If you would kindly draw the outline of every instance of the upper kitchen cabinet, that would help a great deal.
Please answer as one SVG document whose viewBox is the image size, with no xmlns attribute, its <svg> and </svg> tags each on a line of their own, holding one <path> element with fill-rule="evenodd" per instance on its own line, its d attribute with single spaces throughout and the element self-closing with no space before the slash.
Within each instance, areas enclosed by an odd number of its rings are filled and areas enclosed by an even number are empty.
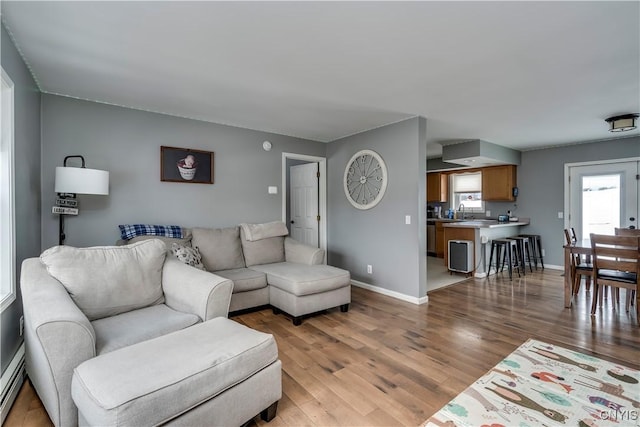
<svg viewBox="0 0 640 427">
<path fill-rule="evenodd" d="M 427 202 L 447 202 L 448 184 L 448 177 L 446 173 L 436 172 L 427 173 L 427 192 L 426 196 Z"/>
<path fill-rule="evenodd" d="M 513 189 L 517 186 L 517 173 L 515 165 L 502 165 L 482 168 L 482 197 L 484 201 L 515 201 Z"/>
</svg>

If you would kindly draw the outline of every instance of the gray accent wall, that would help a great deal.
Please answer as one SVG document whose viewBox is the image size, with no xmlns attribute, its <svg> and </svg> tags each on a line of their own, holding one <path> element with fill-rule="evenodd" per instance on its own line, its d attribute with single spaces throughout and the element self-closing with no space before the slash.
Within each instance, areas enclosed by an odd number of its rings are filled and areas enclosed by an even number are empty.
<svg viewBox="0 0 640 427">
<path fill-rule="evenodd" d="M 286 136 L 85 101 L 53 95 L 42 94 L 42 249 L 56 245 L 58 240 L 58 217 L 50 212 L 56 197 L 54 189 L 55 166 L 61 166 L 66 155 L 84 155 L 87 168 L 102 169 L 110 172 L 110 194 L 106 196 L 79 195 L 80 215 L 66 218 L 67 244 L 75 246 L 110 245 L 119 239 L 118 225 L 135 223 L 214 227 L 234 226 L 242 222 L 255 223 L 282 219 L 282 202 L 281 173 L 283 152 L 320 156 L 325 156 L 325 144 Z M 160 146 L 187 148 L 214 151 L 214 184 L 160 182 Z M 261 146 L 265 139 L 273 144 L 272 150 L 266 153 Z M 266 188 L 271 185 L 279 187 L 278 195 L 269 195 Z"/>
<path fill-rule="evenodd" d="M 329 242 L 328 263 L 349 270 L 353 279 L 390 291 L 399 293 L 415 298 L 423 297 L 426 293 L 426 224 L 425 219 L 426 119 L 418 117 L 344 138 L 328 144 L 327 148 L 328 178 L 328 238 Z M 346 164 L 355 153 L 362 149 L 369 149 L 377 152 L 384 160 L 388 169 L 388 186 L 382 202 L 370 210 L 358 210 L 349 203 L 343 191 L 343 177 Z M 412 223 L 405 226 L 405 215 L 411 215 Z M 367 274 L 367 264 L 373 265 L 373 274 Z"/>
<path fill-rule="evenodd" d="M 640 137 L 630 137 L 604 141 L 522 152 L 521 164 L 518 168 L 518 174 L 517 178 L 519 190 L 516 214 L 521 217 L 531 217 L 531 224 L 521 229 L 522 233 L 541 234 L 542 247 L 546 250 L 545 264 L 560 266 L 564 265 L 563 254 L 564 234 L 564 219 L 559 219 L 557 214 L 564 210 L 564 164 L 572 163 L 629 158 L 640 156 Z"/>
<path fill-rule="evenodd" d="M 41 161 L 40 148 L 40 93 L 30 73 L 12 42 L 3 24 L 0 32 L 1 46 L 1 65 L 14 83 L 14 130 L 15 194 L 16 248 L 17 298 L 1 315 L 1 330 L 0 357 L 2 374 L 4 372 L 23 340 L 19 333 L 19 320 L 22 315 L 22 305 L 19 287 L 20 268 L 23 259 L 40 255 L 40 165 Z"/>
</svg>

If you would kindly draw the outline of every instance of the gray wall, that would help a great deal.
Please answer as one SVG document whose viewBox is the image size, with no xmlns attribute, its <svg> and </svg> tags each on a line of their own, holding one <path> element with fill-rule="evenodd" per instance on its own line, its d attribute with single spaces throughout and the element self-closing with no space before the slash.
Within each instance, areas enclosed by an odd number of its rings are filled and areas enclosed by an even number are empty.
<svg viewBox="0 0 640 427">
<path fill-rule="evenodd" d="M 564 164 L 572 163 L 625 158 L 640 156 L 640 137 L 627 138 L 538 150 L 526 151 L 522 153 L 522 162 L 518 169 L 518 179 L 519 195 L 517 201 L 518 207 L 516 213 L 519 217 L 531 217 L 531 225 L 523 228 L 521 232 L 541 235 L 542 245 L 546 251 L 545 264 L 561 266 L 564 264 L 562 247 L 564 240 L 564 219 L 559 219 L 557 213 L 564 210 Z"/>
<path fill-rule="evenodd" d="M 7 33 L 3 24 L 0 35 L 1 45 L 1 65 L 14 83 L 14 121 L 15 143 L 14 159 L 15 163 L 15 202 L 17 279 L 19 280 L 21 262 L 26 258 L 36 256 L 40 254 L 40 140 L 40 92 Z M 22 313 L 22 306 L 19 288 L 17 283 L 17 300 L 3 312 L 0 320 L 1 328 L 0 359 L 3 374 L 22 341 L 19 335 L 19 320 Z"/>
<path fill-rule="evenodd" d="M 351 272 L 352 278 L 375 286 L 414 297 L 420 297 L 426 294 L 425 218 L 426 124 L 425 118 L 413 118 L 408 120 L 365 132 L 330 143 L 327 148 L 328 178 L 328 232 L 329 248 L 328 259 L 330 264 L 347 269 Z M 342 181 L 345 167 L 351 156 L 361 149 L 375 150 L 384 160 L 388 169 L 388 186 L 382 202 L 370 210 L 358 210 L 351 206 L 344 194 Z M 412 225 L 405 225 L 405 215 L 412 215 Z M 373 265 L 373 274 L 366 274 L 367 263 Z"/>
<path fill-rule="evenodd" d="M 325 144 L 291 137 L 187 119 L 51 95 L 42 95 L 42 177 L 42 249 L 57 245 L 58 221 L 51 211 L 55 198 L 54 187 L 55 166 L 61 166 L 66 155 L 83 155 L 89 168 L 109 170 L 110 174 L 110 194 L 106 196 L 79 195 L 80 215 L 66 219 L 67 244 L 75 246 L 112 245 L 119 237 L 118 224 L 137 223 L 173 224 L 185 226 L 232 226 L 244 222 L 261 222 L 281 219 L 282 193 L 281 183 L 282 151 L 317 156 L 325 156 Z M 160 182 L 160 149 L 162 145 L 215 151 L 214 185 Z M 272 141 L 273 149 L 266 153 L 261 146 L 264 140 Z M 278 195 L 269 195 L 266 188 L 270 185 L 279 186 Z"/>
</svg>

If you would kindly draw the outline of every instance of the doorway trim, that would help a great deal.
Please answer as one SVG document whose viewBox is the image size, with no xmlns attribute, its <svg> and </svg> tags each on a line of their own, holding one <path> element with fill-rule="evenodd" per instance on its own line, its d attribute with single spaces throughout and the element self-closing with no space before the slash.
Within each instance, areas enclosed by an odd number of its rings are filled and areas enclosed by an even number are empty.
<svg viewBox="0 0 640 427">
<path fill-rule="evenodd" d="M 320 217 L 319 230 L 319 247 L 327 252 L 327 193 L 326 158 L 322 157 L 293 153 L 283 152 L 282 155 L 282 221 L 286 221 L 287 207 L 287 190 L 287 169 L 286 165 L 287 159 L 300 160 L 311 162 L 317 162 L 319 166 L 320 179 L 319 180 L 319 213 Z M 327 257 L 325 256 L 325 263 Z"/>
<path fill-rule="evenodd" d="M 640 162 L 640 157 L 630 157 L 629 158 L 625 158 L 602 160 L 588 161 L 582 162 L 568 163 L 564 163 L 564 228 L 567 229 L 570 227 L 570 180 L 569 182 L 570 174 L 570 168 L 574 167 L 620 163 L 633 162 Z"/>
</svg>

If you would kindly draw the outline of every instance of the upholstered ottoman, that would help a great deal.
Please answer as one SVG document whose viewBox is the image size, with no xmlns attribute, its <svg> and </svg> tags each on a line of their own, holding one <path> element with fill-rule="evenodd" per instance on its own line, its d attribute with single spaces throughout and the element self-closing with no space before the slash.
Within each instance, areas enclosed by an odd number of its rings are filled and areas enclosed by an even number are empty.
<svg viewBox="0 0 640 427">
<path fill-rule="evenodd" d="M 309 314 L 339 306 L 344 313 L 348 310 L 351 299 L 351 293 L 350 272 L 327 265 L 310 265 L 288 262 L 270 264 L 254 265 L 250 268 L 266 273 L 269 285 L 270 303 L 276 310 L 280 310 L 292 316 L 294 325 L 300 325 L 303 316 Z"/>
<path fill-rule="evenodd" d="M 242 425 L 259 413 L 266 422 L 274 417 L 281 394 L 281 365 L 273 336 L 250 329 L 226 318 L 219 317 L 173 333 L 98 356 L 79 365 L 74 371 L 72 382 L 72 397 L 79 410 L 79 424 L 107 426 L 147 426 L 165 424 L 192 426 Z"/>
</svg>

